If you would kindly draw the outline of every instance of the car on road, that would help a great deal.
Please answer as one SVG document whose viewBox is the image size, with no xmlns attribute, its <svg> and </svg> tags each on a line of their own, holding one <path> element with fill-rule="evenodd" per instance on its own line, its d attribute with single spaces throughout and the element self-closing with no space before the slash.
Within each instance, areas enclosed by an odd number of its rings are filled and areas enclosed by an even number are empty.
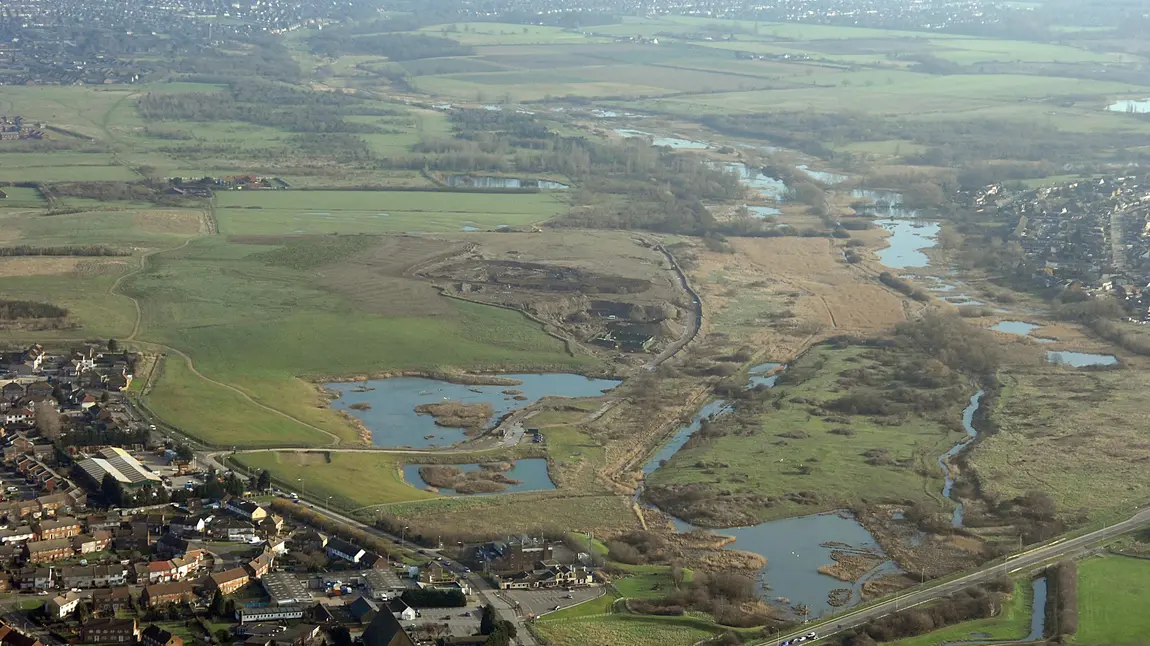
<svg viewBox="0 0 1150 646">
<path fill-rule="evenodd" d="M 561 606 L 560 605 L 556 605 L 551 608 L 552 611 L 556 611 L 560 609 Z"/>
<path fill-rule="evenodd" d="M 805 637 L 808 640 L 814 640 L 818 638 L 818 637 L 817 633 L 812 631 L 806 634 Z"/>
<path fill-rule="evenodd" d="M 569 594 L 564 595 L 563 599 L 573 599 L 573 595 L 569 593 Z"/>
</svg>

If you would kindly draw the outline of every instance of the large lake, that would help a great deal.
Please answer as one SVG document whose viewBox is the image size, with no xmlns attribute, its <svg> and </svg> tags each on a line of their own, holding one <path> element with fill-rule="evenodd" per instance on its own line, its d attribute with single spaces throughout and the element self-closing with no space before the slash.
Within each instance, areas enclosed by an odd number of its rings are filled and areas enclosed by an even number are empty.
<svg viewBox="0 0 1150 646">
<path fill-rule="evenodd" d="M 542 374 L 505 374 L 497 376 L 522 381 L 520 385 L 488 385 L 476 386 L 456 384 L 422 377 L 399 377 L 368 381 L 366 392 L 361 382 L 328 383 L 324 387 L 341 395 L 330 404 L 333 409 L 345 411 L 361 420 L 372 433 L 373 445 L 382 446 L 424 448 L 450 445 L 467 439 L 463 429 L 438 427 L 431 416 L 418 414 L 413 410 L 417 405 L 445 402 L 460 402 L 468 404 L 489 403 L 494 409 L 493 423 L 507 413 L 530 404 L 545 396 L 594 397 L 619 385 L 619 380 L 590 378 L 567 373 L 546 373 Z M 359 402 L 370 406 L 369 410 L 356 410 L 349 407 Z M 524 399 L 516 400 L 513 395 L 503 394 L 509 390 L 519 391 Z"/>
</svg>

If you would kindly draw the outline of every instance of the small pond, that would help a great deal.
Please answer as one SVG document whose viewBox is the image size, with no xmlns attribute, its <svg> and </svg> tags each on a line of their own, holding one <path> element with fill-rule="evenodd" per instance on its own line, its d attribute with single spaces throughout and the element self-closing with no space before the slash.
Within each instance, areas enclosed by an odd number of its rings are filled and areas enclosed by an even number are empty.
<svg viewBox="0 0 1150 646">
<path fill-rule="evenodd" d="M 778 369 L 783 364 L 775 363 L 765 363 L 752 367 L 749 371 L 749 378 L 746 388 L 751 389 L 760 386 L 764 386 L 770 388 L 774 387 L 780 375 Z"/>
<path fill-rule="evenodd" d="M 853 592 L 845 606 L 856 605 L 860 600 L 861 584 L 873 577 L 898 572 L 897 566 L 886 560 L 855 583 L 841 581 L 818 572 L 818 567 L 835 563 L 830 554 L 837 548 L 853 553 L 862 550 L 883 557 L 883 553 L 872 535 L 847 512 L 833 512 L 767 522 L 749 527 L 708 530 L 717 534 L 731 536 L 736 539 L 728 548 L 759 554 L 768 560 L 756 577 L 758 595 L 768 601 L 784 599 L 787 606 L 808 605 L 811 618 L 827 614 L 836 609 L 827 601 L 833 590 L 849 589 Z M 681 532 L 692 531 L 693 526 L 678 520 L 675 528 Z"/>
<path fill-rule="evenodd" d="M 903 205 L 903 195 L 897 192 L 891 191 L 860 189 L 855 189 L 850 192 L 852 197 L 859 200 L 869 200 L 873 205 L 864 209 L 864 214 L 880 217 L 905 219 L 918 217 L 918 211 L 907 208 Z"/>
<path fill-rule="evenodd" d="M 589 378 L 580 375 L 561 373 L 540 374 L 505 374 L 497 376 L 521 381 L 520 385 L 464 385 L 420 377 L 398 377 L 369 381 L 365 384 L 344 382 L 326 384 L 325 388 L 341 395 L 330 404 L 333 409 L 345 411 L 361 420 L 372 433 L 373 443 L 378 446 L 406 446 L 420 448 L 450 445 L 466 439 L 463 429 L 438 427 L 431 416 L 416 414 L 414 408 L 419 405 L 446 402 L 459 402 L 467 404 L 489 403 L 495 411 L 491 423 L 512 410 L 524 407 L 545 396 L 582 397 L 595 397 L 618 386 L 619 380 Z M 522 399 L 518 400 L 503 391 L 520 391 Z M 361 411 L 350 407 L 355 404 L 367 404 L 370 408 Z"/>
<path fill-rule="evenodd" d="M 519 484 L 509 485 L 502 491 L 496 493 L 511 493 L 555 489 L 556 487 L 549 477 L 546 459 L 538 458 L 516 460 L 512 469 L 500 472 L 509 479 L 521 481 Z M 423 489 L 430 488 L 420 475 L 419 470 L 422 465 L 416 464 L 404 464 L 403 469 L 404 480 L 413 486 Z M 465 472 L 477 471 L 481 469 L 480 463 L 445 465 L 458 467 Z M 447 495 L 486 495 L 484 494 L 457 494 L 452 490 L 441 488 L 440 493 Z"/>
<path fill-rule="evenodd" d="M 680 138 L 655 135 L 647 132 L 631 129 L 622 128 L 613 130 L 615 133 L 627 138 L 649 138 L 652 146 L 669 147 L 674 149 L 691 150 L 703 150 L 711 148 L 710 144 L 703 142 Z"/>
<path fill-rule="evenodd" d="M 804 164 L 795 167 L 805 173 L 808 177 L 827 184 L 838 184 L 848 179 L 848 175 L 824 171 L 813 170 Z"/>
<path fill-rule="evenodd" d="M 759 219 L 773 218 L 781 214 L 780 209 L 774 207 L 764 206 L 746 206 L 748 212 L 751 217 Z"/>
<path fill-rule="evenodd" d="M 1115 365 L 1119 363 L 1118 359 L 1113 355 L 1108 355 L 1087 353 L 1070 351 L 1049 351 L 1047 354 L 1047 360 L 1052 363 L 1077 367 L 1102 366 Z"/>
<path fill-rule="evenodd" d="M 523 179 L 506 177 L 465 175 L 456 174 L 445 176 L 445 181 L 449 186 L 457 188 L 513 189 L 530 188 L 538 188 L 542 190 L 565 190 L 570 189 L 568 185 L 557 182 L 546 180 Z"/>
<path fill-rule="evenodd" d="M 1028 336 L 1032 331 L 1043 326 L 1035 324 L 1022 321 L 1011 321 L 1001 321 L 989 329 L 996 331 L 1021 336 Z"/>
<path fill-rule="evenodd" d="M 921 250 L 934 247 L 940 227 L 939 223 L 908 220 L 884 220 L 877 223 L 892 234 L 887 240 L 889 246 L 877 252 L 880 262 L 887 267 L 898 269 L 913 267 L 924 267 L 930 264 L 929 258 Z"/>
<path fill-rule="evenodd" d="M 769 176 L 743 163 L 728 163 L 716 166 L 725 170 L 737 173 L 740 181 L 743 185 L 757 192 L 761 197 L 781 202 L 785 199 L 788 190 L 786 184 L 781 180 Z"/>
<path fill-rule="evenodd" d="M 1107 106 L 1107 110 L 1117 112 L 1130 113 L 1137 114 L 1150 113 L 1150 98 L 1138 100 L 1120 100 Z"/>
</svg>

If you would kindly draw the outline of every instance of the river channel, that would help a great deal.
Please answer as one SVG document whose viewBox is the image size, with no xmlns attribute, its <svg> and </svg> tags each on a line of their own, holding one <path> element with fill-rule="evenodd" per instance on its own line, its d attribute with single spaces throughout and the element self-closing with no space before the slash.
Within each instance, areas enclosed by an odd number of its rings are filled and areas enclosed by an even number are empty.
<svg viewBox="0 0 1150 646">
<path fill-rule="evenodd" d="M 619 380 L 589 378 L 581 375 L 561 373 L 538 374 L 504 374 L 497 377 L 518 381 L 518 385 L 466 385 L 420 377 L 398 377 L 360 382 L 327 383 L 324 387 L 341 395 L 330 404 L 333 409 L 345 411 L 361 420 L 372 433 L 373 444 L 380 446 L 426 448 L 450 445 L 467 439 L 463 429 L 439 427 L 431 416 L 418 414 L 413 410 L 420 404 L 455 402 L 467 404 L 490 403 L 494 412 L 489 428 L 501 417 L 512 411 L 529 405 L 546 396 L 579 397 L 597 397 L 619 385 Z"/>
</svg>

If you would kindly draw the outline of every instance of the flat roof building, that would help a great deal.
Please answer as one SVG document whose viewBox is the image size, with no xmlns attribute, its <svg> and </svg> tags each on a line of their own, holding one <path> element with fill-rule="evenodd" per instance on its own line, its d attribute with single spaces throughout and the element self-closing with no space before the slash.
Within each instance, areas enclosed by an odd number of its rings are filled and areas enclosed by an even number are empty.
<svg viewBox="0 0 1150 646">
<path fill-rule="evenodd" d="M 271 598 L 271 604 L 276 606 L 291 605 L 303 605 L 312 601 L 312 596 L 302 582 L 294 574 L 283 572 L 268 572 L 262 577 L 261 582 L 266 591 Z"/>
<path fill-rule="evenodd" d="M 102 485 L 105 476 L 109 474 L 124 486 L 131 487 L 140 486 L 148 482 L 156 483 L 160 482 L 161 478 L 121 448 L 111 447 L 100 450 L 94 457 L 78 461 L 77 465 L 96 487 Z"/>
</svg>

